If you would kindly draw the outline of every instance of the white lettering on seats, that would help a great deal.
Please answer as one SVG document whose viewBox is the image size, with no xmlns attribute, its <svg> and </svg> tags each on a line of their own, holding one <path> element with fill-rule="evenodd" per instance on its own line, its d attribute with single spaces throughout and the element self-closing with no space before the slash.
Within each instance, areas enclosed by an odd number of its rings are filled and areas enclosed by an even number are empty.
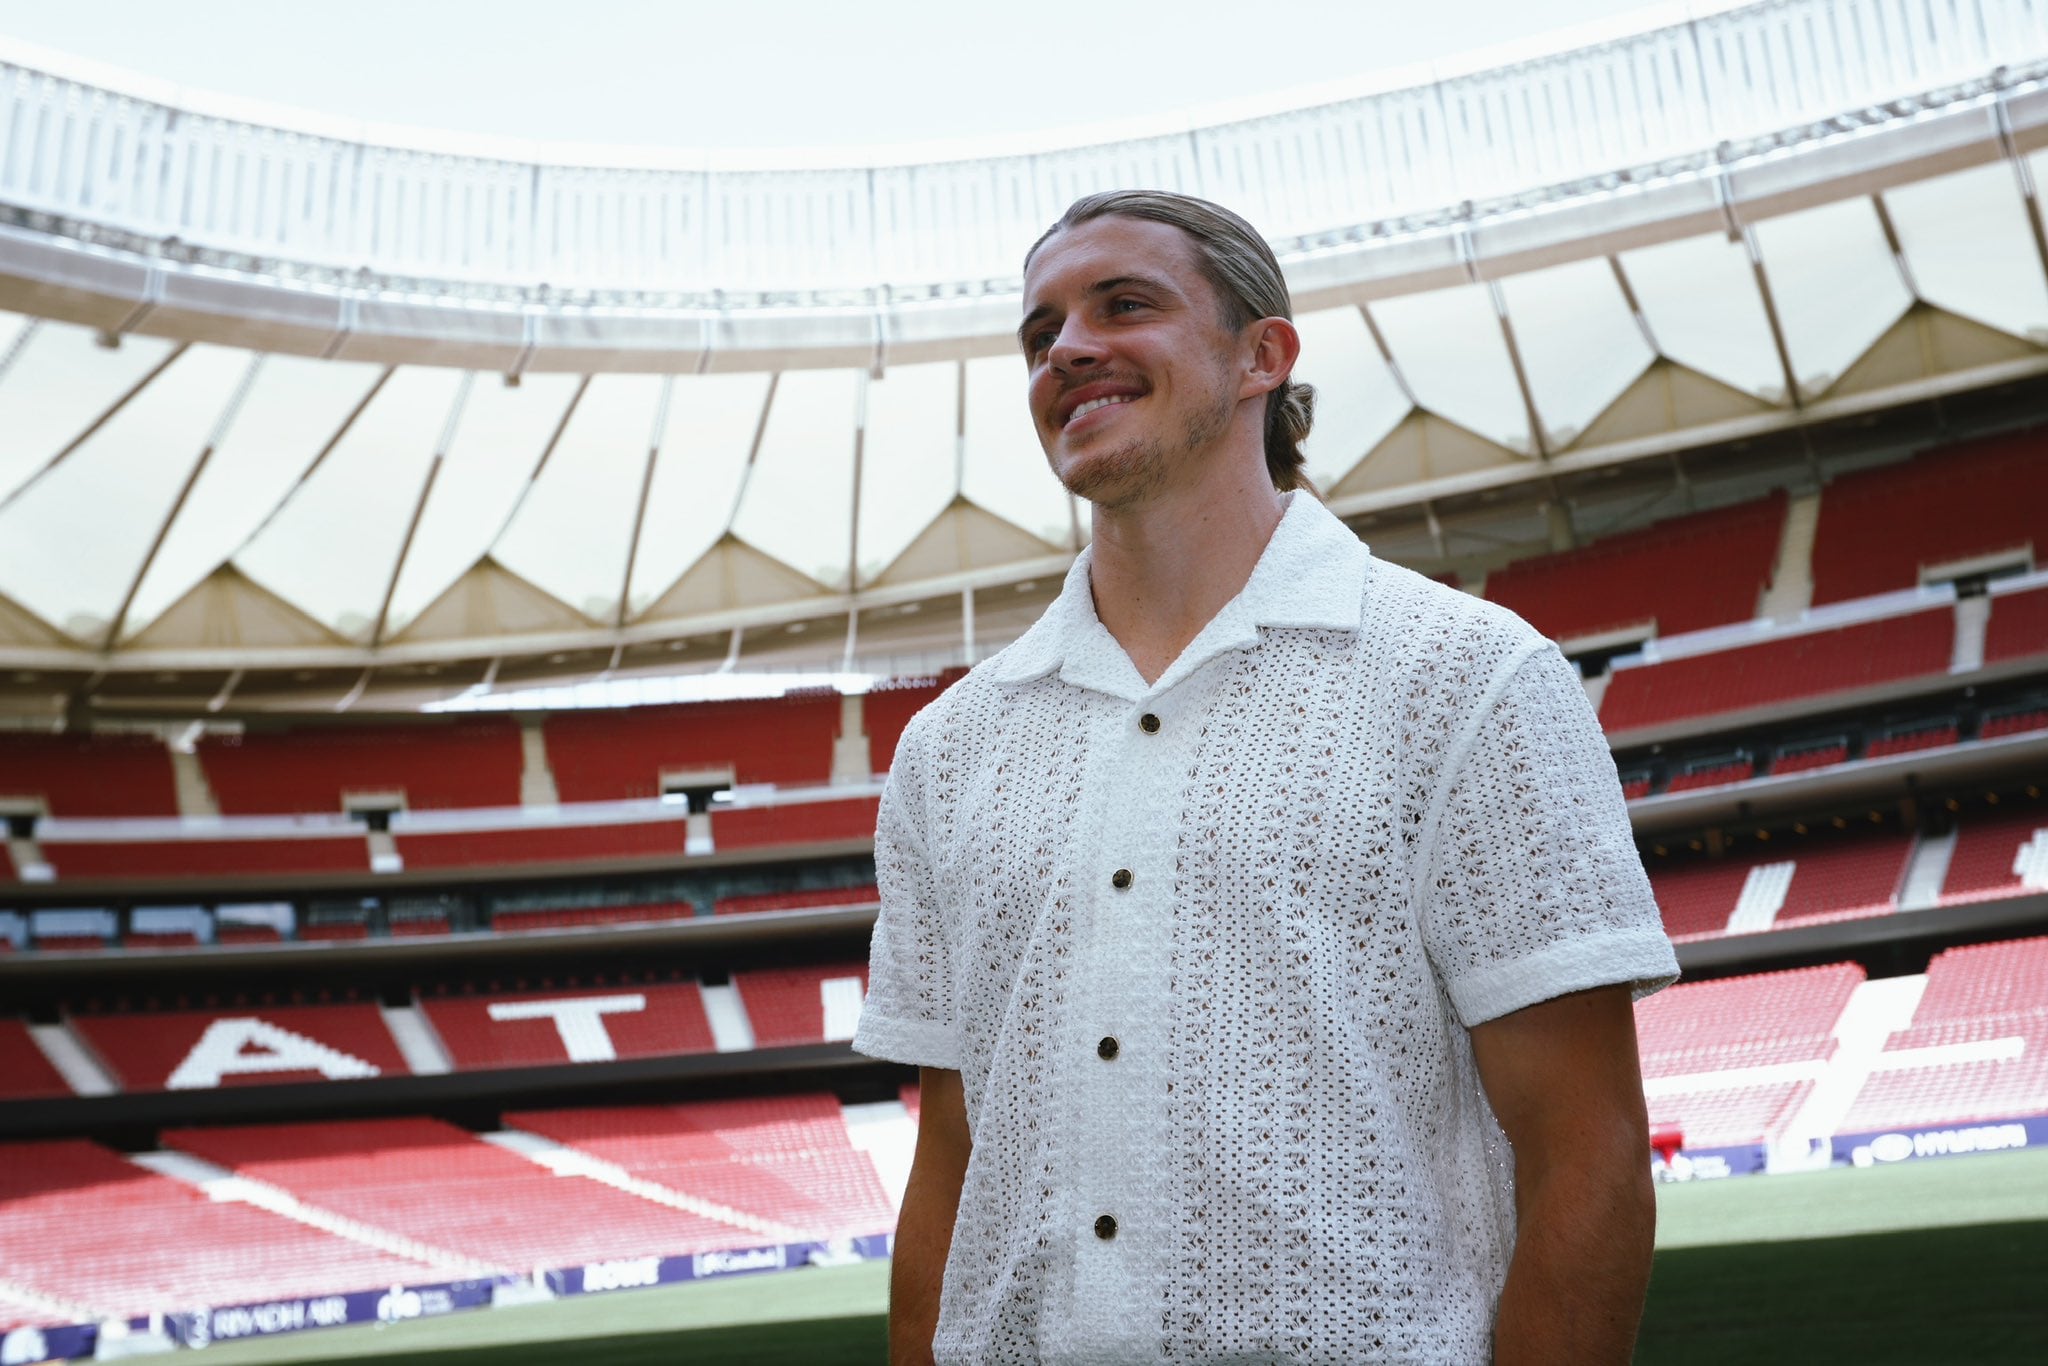
<svg viewBox="0 0 2048 1366">
<path fill-rule="evenodd" d="M 2012 870 L 2023 886 L 2033 889 L 2048 890 L 2048 827 L 2034 830 L 2031 839 L 2017 848 Z"/>
<path fill-rule="evenodd" d="M 493 1021 L 552 1019 L 570 1062 L 616 1061 L 617 1053 L 603 1021 L 604 1014 L 641 1012 L 646 1008 L 646 995 L 637 993 L 602 996 L 490 1003 L 488 1013 Z"/>
<path fill-rule="evenodd" d="M 219 1086 L 223 1078 L 232 1075 L 302 1072 L 315 1072 L 328 1079 L 352 1079 L 378 1076 L 381 1070 L 369 1062 L 256 1017 L 230 1017 L 214 1020 L 167 1080 L 167 1089 L 211 1089 Z"/>
<path fill-rule="evenodd" d="M 855 1035 L 865 995 L 862 980 L 856 976 L 824 978 L 819 985 L 823 1015 L 823 1037 L 827 1042 L 851 1040 Z"/>
</svg>

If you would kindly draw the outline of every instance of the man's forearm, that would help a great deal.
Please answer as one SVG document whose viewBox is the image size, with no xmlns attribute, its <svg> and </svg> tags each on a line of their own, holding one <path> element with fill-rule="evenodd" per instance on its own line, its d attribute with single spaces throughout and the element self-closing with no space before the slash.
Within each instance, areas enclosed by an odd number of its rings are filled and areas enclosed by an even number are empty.
<svg viewBox="0 0 2048 1366">
<path fill-rule="evenodd" d="M 1578 1366 L 1620 1366 L 1630 1360 L 1649 1281 L 1655 1226 L 1655 1199 L 1646 1159 L 1637 1174 L 1623 1167 L 1593 1174 L 1572 1171 L 1554 1172 L 1518 1189 L 1518 1234 L 1495 1324 L 1494 1366 L 1543 1366 L 1566 1362 Z"/>
<path fill-rule="evenodd" d="M 913 1183 L 906 1192 L 895 1239 L 890 1283 L 889 1342 L 891 1366 L 925 1366 L 933 1361 L 932 1344 L 940 1310 L 942 1280 L 957 1209 L 957 1185 L 949 1202 L 943 1189 L 935 1189 L 933 1183 Z"/>
</svg>

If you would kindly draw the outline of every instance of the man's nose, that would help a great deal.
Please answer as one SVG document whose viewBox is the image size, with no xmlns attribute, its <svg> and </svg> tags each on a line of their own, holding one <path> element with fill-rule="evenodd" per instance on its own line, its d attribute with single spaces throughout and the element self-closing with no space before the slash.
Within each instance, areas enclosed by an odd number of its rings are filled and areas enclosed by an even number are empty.
<svg viewBox="0 0 2048 1366">
<path fill-rule="evenodd" d="M 1054 369 L 1067 371 L 1090 368 L 1102 362 L 1102 350 L 1098 341 L 1082 319 L 1069 318 L 1062 326 L 1049 353 L 1049 362 Z"/>
</svg>

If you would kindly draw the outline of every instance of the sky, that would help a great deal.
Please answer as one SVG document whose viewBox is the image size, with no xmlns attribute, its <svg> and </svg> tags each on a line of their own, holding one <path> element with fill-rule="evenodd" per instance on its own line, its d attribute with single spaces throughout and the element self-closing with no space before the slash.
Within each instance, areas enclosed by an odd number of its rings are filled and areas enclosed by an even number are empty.
<svg viewBox="0 0 2048 1366">
<path fill-rule="evenodd" d="M 848 147 L 1066 130 L 1335 81 L 1514 40 L 1643 8 L 1640 0 L 1187 0 L 1026 5 L 969 0 L 574 0 L 179 0 L 0 0 L 0 34 L 202 89 L 376 122 L 560 141 L 718 148 Z"/>
</svg>

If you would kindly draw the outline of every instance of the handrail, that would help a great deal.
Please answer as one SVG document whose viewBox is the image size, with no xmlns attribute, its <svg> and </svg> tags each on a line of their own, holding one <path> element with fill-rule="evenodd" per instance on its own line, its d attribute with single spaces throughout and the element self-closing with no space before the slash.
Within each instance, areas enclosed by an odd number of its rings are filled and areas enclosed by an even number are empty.
<svg viewBox="0 0 2048 1366">
<path fill-rule="evenodd" d="M 1808 127 L 1820 134 L 1912 94 L 1988 82 L 1996 70 L 2048 57 L 2048 4 L 2041 0 L 1770 0 L 1741 7 L 1666 7 L 1668 21 L 1571 50 L 1372 88 L 1307 106 L 1091 144 L 864 165 L 735 166 L 732 156 L 644 154 L 642 165 L 561 159 L 562 148 L 486 141 L 447 135 L 446 149 L 304 116 L 109 75 L 0 48 L 0 203 L 26 213 L 272 262 L 473 285 L 623 290 L 642 296 L 715 291 L 792 291 L 786 303 L 815 304 L 818 291 L 1013 284 L 1021 248 L 1077 194 L 1112 184 L 1145 184 L 1190 191 L 1245 207 L 1278 240 L 1401 220 L 1641 168 L 1686 169 L 1728 147 Z"/>
</svg>

